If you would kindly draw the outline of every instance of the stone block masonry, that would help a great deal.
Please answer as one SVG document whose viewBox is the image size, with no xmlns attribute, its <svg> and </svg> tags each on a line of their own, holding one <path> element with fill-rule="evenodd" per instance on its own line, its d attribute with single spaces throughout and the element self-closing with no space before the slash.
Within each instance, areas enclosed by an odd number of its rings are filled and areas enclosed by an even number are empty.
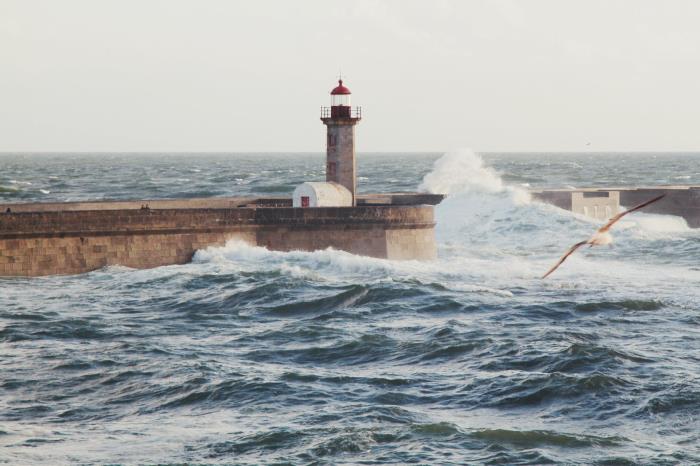
<svg viewBox="0 0 700 466">
<path fill-rule="evenodd" d="M 46 209 L 37 204 L 32 211 L 23 210 L 20 205 L 15 205 L 15 212 L 0 213 L 0 276 L 31 276 L 81 273 L 111 265 L 145 268 L 189 262 L 196 250 L 212 246 L 221 246 L 234 239 L 280 251 L 299 250 L 311 251 L 331 247 L 357 254 L 390 259 L 429 259 L 435 257 L 433 205 L 373 206 L 301 209 L 297 208 L 216 208 L 112 209 L 108 208 L 97 210 L 66 210 Z"/>
<path fill-rule="evenodd" d="M 354 199 L 356 192 L 356 164 L 354 144 L 354 133 L 356 121 L 353 119 L 324 119 L 324 123 L 328 125 L 327 134 L 328 139 L 327 148 L 327 165 L 326 181 L 339 183 L 348 189 L 352 194 Z"/>
<path fill-rule="evenodd" d="M 88 234 L 81 236 L 71 236 L 39 237 L 20 239 L 0 239 L 0 276 L 35 276 L 61 274 L 77 274 L 111 265 L 122 265 L 134 268 L 149 268 L 165 265 L 189 263 L 195 250 L 211 246 L 224 245 L 227 240 L 236 239 L 252 242 L 251 235 L 241 232 L 231 233 L 155 234 L 131 234 L 96 236 Z"/>
</svg>

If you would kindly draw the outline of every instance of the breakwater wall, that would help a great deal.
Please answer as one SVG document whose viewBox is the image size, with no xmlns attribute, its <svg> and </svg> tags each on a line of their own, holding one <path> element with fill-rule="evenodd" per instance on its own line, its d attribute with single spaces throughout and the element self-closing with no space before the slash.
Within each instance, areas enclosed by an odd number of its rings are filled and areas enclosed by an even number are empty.
<svg viewBox="0 0 700 466">
<path fill-rule="evenodd" d="M 654 186 L 650 187 L 627 188 L 621 187 L 601 188 L 561 189 L 549 189 L 530 192 L 534 198 L 561 208 L 603 220 L 618 212 L 623 207 L 628 208 L 642 203 L 664 193 L 664 198 L 644 208 L 643 212 L 678 216 L 685 219 L 690 228 L 700 228 L 700 187 L 694 186 Z"/>
<path fill-rule="evenodd" d="M 311 251 L 330 247 L 357 254 L 390 259 L 431 259 L 436 256 L 433 205 L 371 205 L 351 207 L 302 209 L 287 207 L 255 207 L 258 200 L 242 199 L 213 201 L 217 207 L 191 207 L 192 203 L 199 205 L 200 200 L 164 201 L 178 204 L 165 207 L 156 201 L 100 202 L 97 210 L 89 203 L 43 205 L 17 204 L 0 206 L 4 213 L 0 213 L 0 276 L 31 276 L 81 273 L 110 265 L 144 268 L 189 262 L 196 250 L 225 244 L 228 240 L 238 240 L 280 251 L 299 250 Z M 233 203 L 250 207 L 232 207 Z M 219 207 L 228 201 L 228 207 Z"/>
</svg>

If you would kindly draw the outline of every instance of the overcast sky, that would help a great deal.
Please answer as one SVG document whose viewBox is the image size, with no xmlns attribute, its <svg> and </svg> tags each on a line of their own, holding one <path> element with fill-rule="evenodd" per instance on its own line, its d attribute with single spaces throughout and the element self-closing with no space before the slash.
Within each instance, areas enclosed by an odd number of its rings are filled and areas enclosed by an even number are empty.
<svg viewBox="0 0 700 466">
<path fill-rule="evenodd" d="M 694 0 L 392 0 L 220 0 L 0 0 L 0 151 L 324 151 L 325 129 L 319 120 L 319 106 L 326 105 L 340 69 L 353 93 L 353 105 L 362 105 L 364 118 L 357 130 L 359 151 L 441 151 L 466 146 L 478 151 L 638 150 L 665 151 L 700 149 L 700 1 Z"/>
</svg>

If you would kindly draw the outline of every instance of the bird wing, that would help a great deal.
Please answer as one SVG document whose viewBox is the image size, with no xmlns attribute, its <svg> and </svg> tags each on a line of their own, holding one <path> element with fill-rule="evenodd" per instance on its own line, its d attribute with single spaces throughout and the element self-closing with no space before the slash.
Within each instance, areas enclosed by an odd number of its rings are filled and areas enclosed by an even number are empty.
<svg viewBox="0 0 700 466">
<path fill-rule="evenodd" d="M 638 205 L 616 215 L 611 218 L 605 225 L 598 229 L 598 232 L 603 233 L 607 231 L 618 221 L 624 216 L 630 213 L 641 209 L 646 206 L 659 200 L 667 194 L 662 194 L 652 199 Z"/>
<path fill-rule="evenodd" d="M 542 277 L 542 280 L 548 276 L 553 272 L 572 254 L 579 248 L 584 245 L 588 243 L 588 241 L 582 241 L 577 243 L 570 248 L 559 260 L 556 264 L 547 271 Z"/>
</svg>

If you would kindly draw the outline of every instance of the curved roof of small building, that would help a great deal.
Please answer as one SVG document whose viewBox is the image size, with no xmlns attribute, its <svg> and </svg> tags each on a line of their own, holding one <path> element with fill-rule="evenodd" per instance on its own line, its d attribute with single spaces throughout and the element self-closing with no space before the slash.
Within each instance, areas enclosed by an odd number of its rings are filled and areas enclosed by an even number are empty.
<svg viewBox="0 0 700 466">
<path fill-rule="evenodd" d="M 309 207 L 348 207 L 353 205 L 353 198 L 352 194 L 346 187 L 334 182 L 305 182 L 296 187 L 293 194 L 293 207 L 302 207 L 302 197 L 309 196 Z"/>
<path fill-rule="evenodd" d="M 335 182 L 304 182 L 296 187 L 295 191 L 303 189 L 308 188 L 318 193 L 330 193 L 343 195 L 347 194 L 351 195 L 350 191 L 347 188 L 340 184 Z"/>
<path fill-rule="evenodd" d="M 343 80 L 339 78 L 338 83 L 339 85 L 332 90 L 330 94 L 333 95 L 347 95 L 351 94 L 351 92 L 348 88 L 343 85 Z"/>
</svg>

